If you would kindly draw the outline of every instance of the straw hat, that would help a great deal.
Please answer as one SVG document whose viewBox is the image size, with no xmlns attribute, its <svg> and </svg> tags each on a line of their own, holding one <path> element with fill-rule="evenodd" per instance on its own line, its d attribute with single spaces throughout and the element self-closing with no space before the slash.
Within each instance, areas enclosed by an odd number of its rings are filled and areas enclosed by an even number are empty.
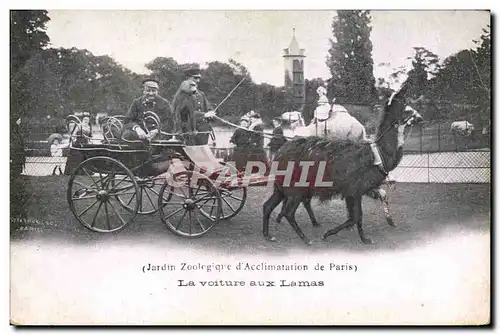
<svg viewBox="0 0 500 335">
<path fill-rule="evenodd" d="M 61 143 L 63 140 L 63 138 L 61 134 L 57 133 L 54 133 L 50 135 L 48 139 L 48 143 L 51 144 L 52 144 L 55 139 L 58 139 Z"/>
</svg>

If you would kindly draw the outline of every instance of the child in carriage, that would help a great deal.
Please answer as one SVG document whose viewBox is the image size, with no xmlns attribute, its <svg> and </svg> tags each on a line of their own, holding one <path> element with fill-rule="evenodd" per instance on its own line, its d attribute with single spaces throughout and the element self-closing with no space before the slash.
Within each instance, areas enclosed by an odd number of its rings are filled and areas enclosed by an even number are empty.
<svg viewBox="0 0 500 335">
<path fill-rule="evenodd" d="M 82 116 L 82 120 L 81 124 L 73 123 L 69 130 L 70 136 L 74 137 L 74 144 L 86 144 L 90 142 L 90 138 L 92 138 L 92 126 L 90 120 L 90 113 L 84 112 Z"/>
</svg>

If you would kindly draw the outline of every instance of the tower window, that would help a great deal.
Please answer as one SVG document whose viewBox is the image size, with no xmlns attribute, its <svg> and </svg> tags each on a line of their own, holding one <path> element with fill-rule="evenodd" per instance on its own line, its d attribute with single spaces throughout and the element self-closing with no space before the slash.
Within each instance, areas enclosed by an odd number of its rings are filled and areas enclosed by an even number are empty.
<svg viewBox="0 0 500 335">
<path fill-rule="evenodd" d="M 297 60 L 293 60 L 293 69 L 294 73 L 296 71 L 302 71 L 303 69 L 303 65 L 301 61 Z"/>
</svg>

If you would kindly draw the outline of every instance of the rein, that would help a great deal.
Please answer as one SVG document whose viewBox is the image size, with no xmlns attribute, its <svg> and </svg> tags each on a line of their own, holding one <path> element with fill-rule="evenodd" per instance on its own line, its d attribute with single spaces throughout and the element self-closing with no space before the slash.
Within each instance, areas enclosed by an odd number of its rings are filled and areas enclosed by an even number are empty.
<svg viewBox="0 0 500 335">
<path fill-rule="evenodd" d="M 246 131 L 258 134 L 265 136 L 263 137 L 271 138 L 274 136 L 273 135 L 269 133 L 252 130 L 238 125 L 225 120 L 220 117 L 216 115 L 215 114 L 214 118 L 232 127 L 242 129 Z M 283 134 L 283 137 L 289 139 L 293 139 L 293 137 L 285 136 Z"/>
</svg>

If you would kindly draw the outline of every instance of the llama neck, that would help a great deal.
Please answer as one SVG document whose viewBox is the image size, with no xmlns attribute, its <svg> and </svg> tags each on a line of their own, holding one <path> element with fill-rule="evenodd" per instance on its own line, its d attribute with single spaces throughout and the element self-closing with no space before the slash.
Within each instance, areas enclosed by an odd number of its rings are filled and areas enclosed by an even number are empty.
<svg viewBox="0 0 500 335">
<path fill-rule="evenodd" d="M 395 127 L 389 119 L 380 129 L 377 136 L 383 136 L 376 142 L 381 152 L 383 161 L 387 170 L 390 171 L 394 169 L 399 161 L 400 160 L 402 143 L 404 136 L 404 126 Z"/>
</svg>

